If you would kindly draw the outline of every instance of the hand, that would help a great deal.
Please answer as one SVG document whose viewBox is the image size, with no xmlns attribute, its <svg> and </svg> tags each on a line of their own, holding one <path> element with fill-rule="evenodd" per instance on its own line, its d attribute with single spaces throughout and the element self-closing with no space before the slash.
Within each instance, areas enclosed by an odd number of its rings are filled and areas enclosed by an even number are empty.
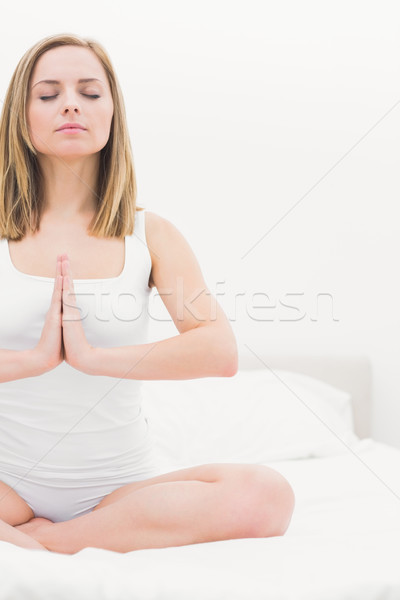
<svg viewBox="0 0 400 600">
<path fill-rule="evenodd" d="M 62 270 L 63 280 L 62 301 L 63 305 L 62 324 L 62 333 L 64 352 L 64 360 L 73 367 L 84 372 L 88 372 L 87 368 L 94 349 L 87 341 L 82 324 L 79 309 L 77 305 L 71 273 L 69 260 L 67 254 L 62 254 Z"/>
<path fill-rule="evenodd" d="M 46 372 L 53 369 L 59 365 L 64 359 L 62 348 L 62 315 L 61 311 L 62 301 L 62 264 L 61 257 L 57 255 L 56 275 L 50 307 L 47 313 L 39 342 L 33 351 L 39 358 L 40 369 Z"/>
</svg>

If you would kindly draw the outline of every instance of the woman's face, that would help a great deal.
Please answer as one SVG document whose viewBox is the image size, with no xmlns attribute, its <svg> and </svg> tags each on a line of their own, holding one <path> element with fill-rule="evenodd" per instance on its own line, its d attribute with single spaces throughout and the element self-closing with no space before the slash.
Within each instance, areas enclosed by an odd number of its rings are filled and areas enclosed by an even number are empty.
<svg viewBox="0 0 400 600">
<path fill-rule="evenodd" d="M 74 46 L 60 46 L 47 51 L 38 60 L 33 70 L 30 80 L 27 107 L 27 119 L 30 136 L 33 145 L 39 154 L 66 159 L 82 157 L 99 152 L 106 144 L 109 138 L 114 106 L 106 72 L 94 52 L 86 48 Z M 75 132 L 58 130 L 63 125 L 70 122 L 79 123 L 85 130 L 75 128 Z M 78 81 L 82 79 L 96 79 L 92 81 Z M 53 80 L 53 83 L 44 82 L 43 80 Z"/>
</svg>

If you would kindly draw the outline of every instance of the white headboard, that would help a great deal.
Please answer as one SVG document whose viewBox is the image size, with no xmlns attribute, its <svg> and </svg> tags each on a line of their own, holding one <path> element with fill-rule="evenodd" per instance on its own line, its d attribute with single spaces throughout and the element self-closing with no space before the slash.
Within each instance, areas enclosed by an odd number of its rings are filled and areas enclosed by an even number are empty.
<svg viewBox="0 0 400 600">
<path fill-rule="evenodd" d="M 355 431 L 359 438 L 371 437 L 372 423 L 372 397 L 371 393 L 372 385 L 372 369 L 370 359 L 364 355 L 294 355 L 272 354 L 262 349 L 255 342 L 250 345 L 244 344 L 239 347 L 239 369 L 251 369 L 264 367 L 270 370 L 279 369 L 302 373 L 328 383 L 351 394 L 353 407 Z"/>
</svg>

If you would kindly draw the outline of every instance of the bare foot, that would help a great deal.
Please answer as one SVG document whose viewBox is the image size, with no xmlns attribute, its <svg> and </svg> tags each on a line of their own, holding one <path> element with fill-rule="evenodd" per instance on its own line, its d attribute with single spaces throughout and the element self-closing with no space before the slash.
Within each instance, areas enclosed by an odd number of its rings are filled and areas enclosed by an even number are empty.
<svg viewBox="0 0 400 600">
<path fill-rule="evenodd" d="M 29 521 L 23 524 L 13 527 L 16 529 L 30 536 L 40 542 L 39 537 L 40 532 L 45 526 L 46 528 L 54 523 L 52 521 L 44 518 L 36 517 L 38 518 L 33 518 Z"/>
</svg>

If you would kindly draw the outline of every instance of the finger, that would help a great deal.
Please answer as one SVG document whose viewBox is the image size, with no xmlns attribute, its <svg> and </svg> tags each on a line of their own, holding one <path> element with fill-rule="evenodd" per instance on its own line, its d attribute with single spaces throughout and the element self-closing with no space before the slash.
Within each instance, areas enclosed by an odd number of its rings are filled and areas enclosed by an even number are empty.
<svg viewBox="0 0 400 600">
<path fill-rule="evenodd" d="M 76 299 L 73 286 L 72 278 L 68 275 L 64 275 L 63 278 L 63 291 L 62 289 L 63 301 L 66 306 L 66 310 L 71 309 L 77 308 Z"/>
<path fill-rule="evenodd" d="M 70 292 L 74 292 L 73 278 L 72 278 L 69 259 L 63 257 L 62 262 L 62 268 L 63 276 L 67 278 L 68 283 Z"/>
<path fill-rule="evenodd" d="M 62 279 L 62 260 L 60 256 L 57 256 L 56 276 L 57 279 L 61 277 L 61 281 Z"/>
<path fill-rule="evenodd" d="M 69 258 L 67 254 L 64 254 L 60 256 L 62 263 L 62 267 L 63 275 L 67 275 L 70 270 L 70 263 Z"/>
<path fill-rule="evenodd" d="M 57 255 L 56 272 L 56 277 L 60 275 L 62 276 L 62 260 L 61 255 Z"/>
<path fill-rule="evenodd" d="M 63 256 L 62 264 L 63 276 L 63 290 L 62 294 L 63 304 L 63 314 L 64 312 L 63 321 L 80 321 L 80 312 L 78 307 L 76 303 L 76 299 L 74 289 L 73 282 L 70 271 L 69 260 Z"/>
<path fill-rule="evenodd" d="M 55 279 L 53 293 L 52 301 L 55 303 L 59 304 L 61 303 L 62 283 L 62 268 L 60 259 L 57 256 L 57 262 Z"/>
<path fill-rule="evenodd" d="M 69 261 L 67 257 L 66 259 L 64 254 L 62 260 L 62 264 L 63 284 L 63 288 L 71 292 L 72 284 L 72 280 L 70 270 Z"/>
</svg>

